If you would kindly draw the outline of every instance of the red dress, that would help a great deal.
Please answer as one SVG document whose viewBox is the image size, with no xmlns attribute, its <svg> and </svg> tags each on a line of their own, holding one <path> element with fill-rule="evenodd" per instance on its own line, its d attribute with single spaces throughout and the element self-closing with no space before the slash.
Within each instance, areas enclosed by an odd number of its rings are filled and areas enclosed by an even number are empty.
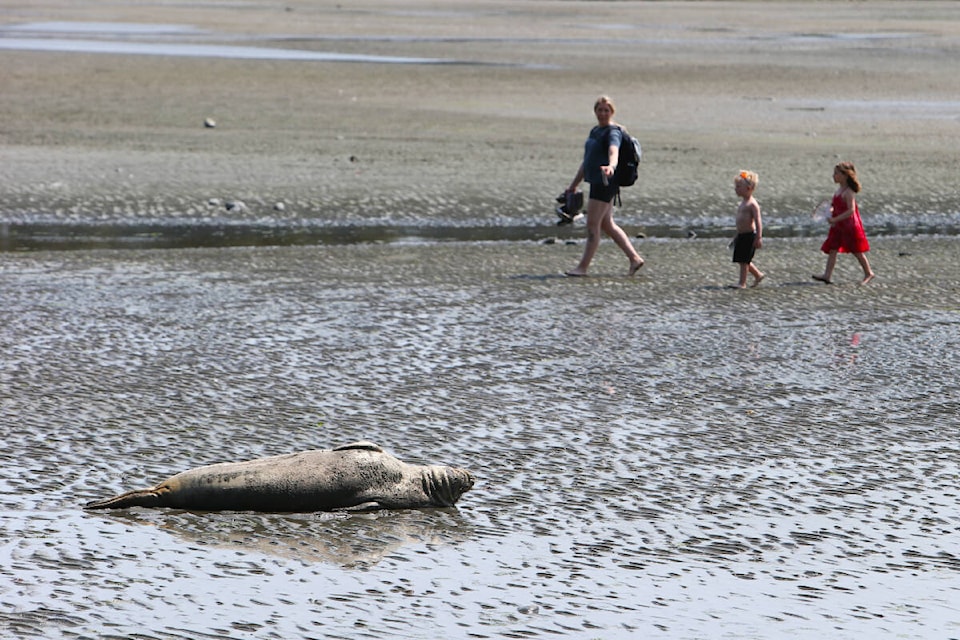
<svg viewBox="0 0 960 640">
<path fill-rule="evenodd" d="M 835 251 L 842 253 L 864 253 L 869 251 L 870 247 L 864 231 L 856 202 L 854 202 L 854 214 L 842 221 L 831 225 L 827 238 L 821 247 L 821 252 L 828 253 Z M 846 210 L 846 203 L 838 193 L 832 197 L 833 216 L 842 215 Z"/>
</svg>

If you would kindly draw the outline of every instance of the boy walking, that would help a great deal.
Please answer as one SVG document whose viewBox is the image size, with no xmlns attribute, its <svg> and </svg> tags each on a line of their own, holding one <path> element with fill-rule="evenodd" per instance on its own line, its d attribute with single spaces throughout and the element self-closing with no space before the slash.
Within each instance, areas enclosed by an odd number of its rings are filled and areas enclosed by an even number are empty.
<svg viewBox="0 0 960 640">
<path fill-rule="evenodd" d="M 733 262 L 740 264 L 740 273 L 738 285 L 734 288 L 742 289 L 746 287 L 748 272 L 755 280 L 751 286 L 756 287 L 766 276 L 756 268 L 752 261 L 756 250 L 762 248 L 762 221 L 760 207 L 753 195 L 758 183 L 758 175 L 751 171 L 741 171 L 735 179 L 735 193 L 743 199 L 737 208 L 736 219 L 737 235 L 734 242 Z"/>
</svg>

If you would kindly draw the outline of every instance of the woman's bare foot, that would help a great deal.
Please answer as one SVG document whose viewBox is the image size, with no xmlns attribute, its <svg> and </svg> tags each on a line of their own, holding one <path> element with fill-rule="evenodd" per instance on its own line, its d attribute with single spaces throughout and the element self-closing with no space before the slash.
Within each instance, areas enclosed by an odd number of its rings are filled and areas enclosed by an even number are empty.
<svg viewBox="0 0 960 640">
<path fill-rule="evenodd" d="M 865 285 L 872 281 L 876 276 L 875 273 L 871 272 L 870 273 L 866 275 L 863 279 L 860 284 Z"/>
<path fill-rule="evenodd" d="M 832 284 L 831 280 L 824 276 L 818 275 L 814 275 L 811 277 L 815 280 L 822 282 L 826 284 Z"/>
<path fill-rule="evenodd" d="M 760 273 L 755 277 L 753 284 L 752 283 L 751 287 L 757 287 L 764 279 L 766 274 Z"/>
<path fill-rule="evenodd" d="M 565 275 L 569 277 L 586 277 L 587 275 L 586 271 L 581 271 L 577 269 L 572 269 L 565 272 L 564 276 Z"/>
<path fill-rule="evenodd" d="M 628 273 L 628 277 L 634 276 L 639 269 L 644 266 L 645 262 L 642 258 L 639 258 L 638 262 L 631 262 L 631 264 Z"/>
</svg>

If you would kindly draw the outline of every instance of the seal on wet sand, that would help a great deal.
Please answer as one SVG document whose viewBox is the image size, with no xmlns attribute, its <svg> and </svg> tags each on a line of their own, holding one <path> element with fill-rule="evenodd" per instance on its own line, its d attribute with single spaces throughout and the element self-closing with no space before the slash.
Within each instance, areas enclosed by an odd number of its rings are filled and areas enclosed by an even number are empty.
<svg viewBox="0 0 960 640">
<path fill-rule="evenodd" d="M 434 465 L 426 466 L 406 464 L 371 442 L 357 442 L 328 450 L 312 450 L 240 462 L 208 465 L 177 474 L 148 489 L 135 490 L 110 498 L 86 503 L 85 509 L 115 509 L 133 507 L 165 507 L 204 511 L 226 510 L 276 512 L 294 512 L 452 507 L 474 483 L 474 476 L 466 469 Z"/>
</svg>

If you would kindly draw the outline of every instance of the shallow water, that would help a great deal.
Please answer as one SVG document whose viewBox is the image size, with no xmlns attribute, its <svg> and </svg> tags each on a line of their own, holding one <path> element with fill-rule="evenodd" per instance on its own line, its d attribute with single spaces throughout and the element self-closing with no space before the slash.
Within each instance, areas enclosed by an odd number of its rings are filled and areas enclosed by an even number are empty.
<svg viewBox="0 0 960 640">
<path fill-rule="evenodd" d="M 634 280 L 623 277 L 627 262 L 605 243 L 589 279 L 563 279 L 581 247 L 524 242 L 387 244 L 149 251 L 0 253 L 0 432 L 5 446 L 0 451 L 0 629 L 17 637 L 268 638 L 549 638 L 765 638 L 960 637 L 958 601 L 957 385 L 954 353 L 960 345 L 957 238 L 886 237 L 873 240 L 874 284 L 858 288 L 856 262 L 841 256 L 836 286 L 814 285 L 808 275 L 823 267 L 815 239 L 771 239 L 756 260 L 769 277 L 757 290 L 730 291 L 736 273 L 722 239 L 644 241 L 639 247 L 649 263 Z M 408 462 L 464 465 L 480 478 L 456 509 L 343 514 L 192 513 L 167 510 L 82 512 L 83 502 L 149 484 L 194 465 L 338 445 L 359 439 L 373 440 Z"/>
<path fill-rule="evenodd" d="M 296 62 L 330 62 L 431 65 L 436 64 L 483 64 L 465 60 L 436 58 L 372 55 L 273 47 L 214 44 L 180 41 L 215 35 L 191 25 L 55 21 L 0 26 L 0 50 L 59 52 L 83 54 L 141 55 L 195 58 L 224 58 L 238 60 L 266 60 Z M 130 41 L 131 37 L 162 38 L 161 42 Z M 88 39 L 76 36 L 94 36 Z M 21 34 L 33 37 L 16 37 Z"/>
<path fill-rule="evenodd" d="M 107 54 L 167 56 L 199 58 L 207 57 L 246 60 L 269 60 L 294 61 L 371 63 L 386 64 L 469 64 L 461 61 L 426 58 L 412 58 L 350 54 L 334 52 L 319 52 L 277 48 L 194 44 L 118 42 L 78 39 L 14 38 L 0 38 L 0 49 L 33 51 Z"/>
</svg>

